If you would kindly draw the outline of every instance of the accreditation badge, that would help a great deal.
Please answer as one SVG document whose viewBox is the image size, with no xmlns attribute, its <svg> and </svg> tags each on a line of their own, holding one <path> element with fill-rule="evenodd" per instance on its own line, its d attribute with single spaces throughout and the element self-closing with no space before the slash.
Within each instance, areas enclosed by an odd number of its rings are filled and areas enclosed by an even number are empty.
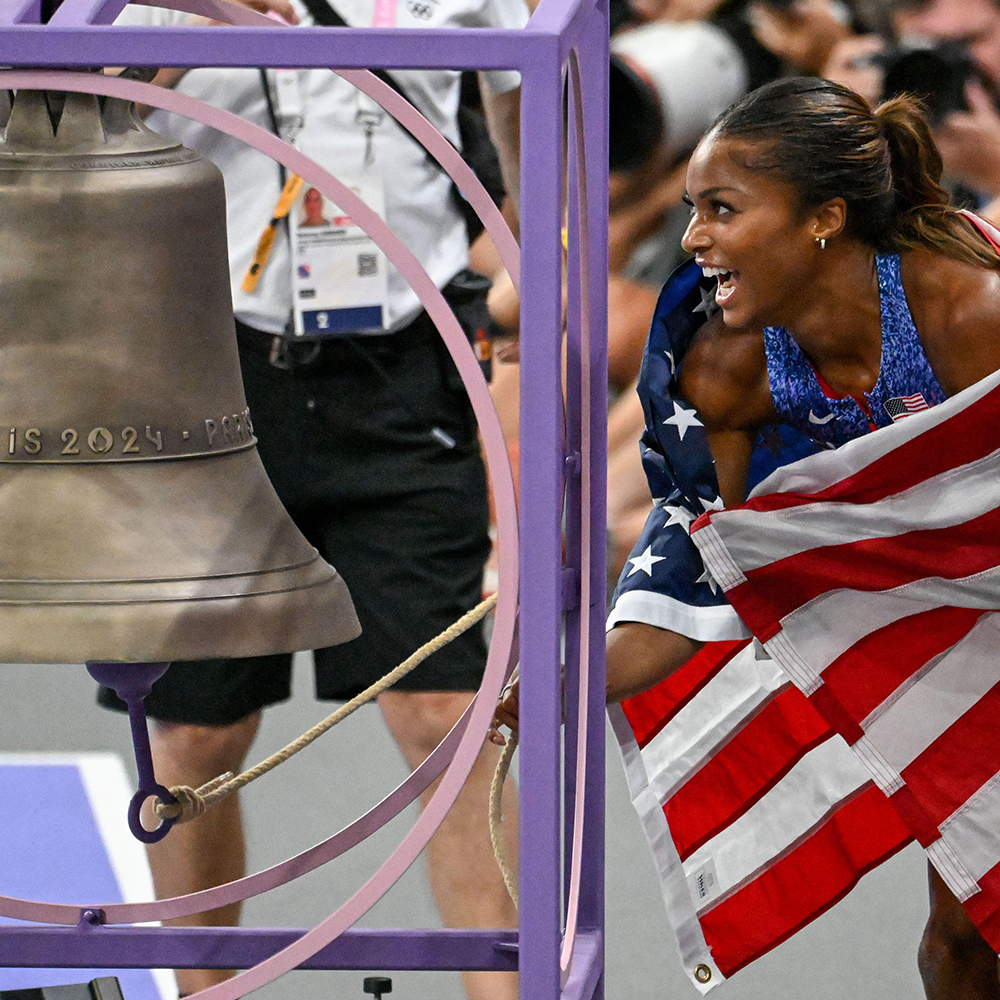
<svg viewBox="0 0 1000 1000">
<path fill-rule="evenodd" d="M 289 213 L 291 244 L 295 334 L 299 336 L 334 336 L 339 334 L 384 332 L 387 312 L 388 290 L 387 261 L 372 239 L 342 210 L 315 188 L 304 184 L 298 193 Z M 384 219 L 384 189 L 380 176 L 370 175 L 346 184 Z"/>
</svg>

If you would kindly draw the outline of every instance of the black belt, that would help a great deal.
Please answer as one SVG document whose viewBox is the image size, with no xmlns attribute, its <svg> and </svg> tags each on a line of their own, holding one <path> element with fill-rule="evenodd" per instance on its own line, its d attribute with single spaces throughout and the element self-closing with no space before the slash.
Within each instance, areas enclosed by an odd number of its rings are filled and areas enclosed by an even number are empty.
<svg viewBox="0 0 1000 1000">
<path fill-rule="evenodd" d="M 341 334 L 315 339 L 283 334 L 268 334 L 236 320 L 237 337 L 243 345 L 266 355 L 271 364 L 282 370 L 293 371 L 304 369 L 315 371 L 329 365 L 342 365 L 345 360 L 359 357 L 374 358 L 394 356 L 439 342 L 439 333 L 426 311 L 422 311 L 413 321 L 400 330 L 379 334 Z"/>
</svg>

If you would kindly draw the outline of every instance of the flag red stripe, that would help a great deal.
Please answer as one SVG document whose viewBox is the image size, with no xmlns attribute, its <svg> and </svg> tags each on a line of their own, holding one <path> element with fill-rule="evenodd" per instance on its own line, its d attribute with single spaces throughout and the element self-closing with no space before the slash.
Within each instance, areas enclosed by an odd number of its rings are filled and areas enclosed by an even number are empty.
<svg viewBox="0 0 1000 1000">
<path fill-rule="evenodd" d="M 905 785 L 890 796 L 889 800 L 899 816 L 908 828 L 915 839 L 925 848 L 935 841 L 940 838 L 940 831 L 935 823 L 933 823 L 920 802 L 909 787 Z"/>
<path fill-rule="evenodd" d="M 901 684 L 933 658 L 959 641 L 976 623 L 985 612 L 980 609 L 939 607 L 900 619 L 864 636 L 827 667 L 823 672 L 824 685 L 852 719 L 862 721 Z"/>
<path fill-rule="evenodd" d="M 767 595 L 769 605 L 780 620 L 798 607 L 831 590 L 846 588 L 860 592 L 888 590 L 928 577 L 963 578 L 1000 565 L 1000 512 L 999 508 L 962 523 L 945 528 L 912 531 L 885 538 L 866 539 L 845 544 L 819 547 L 774 561 L 746 573 L 751 588 Z M 729 592 L 730 600 L 739 612 L 745 584 Z"/>
<path fill-rule="evenodd" d="M 1000 907 L 997 902 L 1000 898 L 1000 863 L 977 880 L 982 891 L 970 897 L 964 904 L 968 913 L 987 942 L 995 951 L 1000 952 Z"/>
<path fill-rule="evenodd" d="M 1000 743 L 997 739 L 997 721 L 1000 717 L 1000 685 L 996 685 L 984 695 L 900 773 L 931 822 L 938 826 L 984 784 L 1000 771 Z"/>
<path fill-rule="evenodd" d="M 679 856 L 683 860 L 747 811 L 781 780 L 806 753 L 830 737 L 833 732 L 798 689 L 790 686 L 775 697 L 680 787 L 663 807 Z"/>
<path fill-rule="evenodd" d="M 866 872 L 872 870 L 908 843 L 912 838 L 880 791 L 872 786 L 834 812 L 813 834 L 750 883 L 699 917 L 716 964 L 727 977 L 779 944 L 845 896 Z"/>
<path fill-rule="evenodd" d="M 622 708 L 640 748 L 646 746 L 676 715 L 680 710 L 694 698 L 750 640 L 741 639 L 708 643 L 679 670 L 647 691 L 622 702 Z"/>
<path fill-rule="evenodd" d="M 739 508 L 762 512 L 785 509 L 821 500 L 846 500 L 853 503 L 869 503 L 878 501 L 990 453 L 1000 446 L 1000 386 L 997 386 L 944 421 L 919 433 L 848 477 L 828 487 L 811 494 L 795 493 L 775 493 L 749 499 Z M 692 527 L 694 531 L 713 516 L 714 512 L 701 515 Z"/>
</svg>

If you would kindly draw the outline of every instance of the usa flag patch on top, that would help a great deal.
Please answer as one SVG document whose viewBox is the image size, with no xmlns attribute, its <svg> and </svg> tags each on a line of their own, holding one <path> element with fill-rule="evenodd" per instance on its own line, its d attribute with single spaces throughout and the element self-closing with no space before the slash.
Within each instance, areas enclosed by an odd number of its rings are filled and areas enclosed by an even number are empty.
<svg viewBox="0 0 1000 1000">
<path fill-rule="evenodd" d="M 917 412 L 930 409 L 922 394 L 918 392 L 908 396 L 890 398 L 884 402 L 884 408 L 893 421 Z"/>
</svg>

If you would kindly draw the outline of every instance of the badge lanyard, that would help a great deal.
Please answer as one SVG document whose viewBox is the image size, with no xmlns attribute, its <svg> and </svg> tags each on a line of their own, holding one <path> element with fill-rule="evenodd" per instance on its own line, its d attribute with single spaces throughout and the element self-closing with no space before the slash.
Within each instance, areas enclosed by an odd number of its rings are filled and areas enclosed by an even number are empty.
<svg viewBox="0 0 1000 1000">
<path fill-rule="evenodd" d="M 315 188 L 307 187 L 297 175 L 290 175 L 287 180 L 241 285 L 244 291 L 252 293 L 268 260 L 281 219 L 288 219 L 293 306 L 292 329 L 295 335 L 325 336 L 358 332 L 383 332 L 387 319 L 388 289 L 387 261 L 372 239 L 341 210 Z M 368 170 L 374 161 L 373 134 L 386 113 L 361 92 L 356 119 L 366 137 L 365 158 L 358 176 L 341 179 L 384 219 L 384 191 L 380 176 Z M 303 90 L 306 70 L 273 70 L 276 119 L 280 136 L 293 144 L 304 124 Z M 377 0 L 376 18 L 391 16 L 394 23 L 396 0 Z"/>
<path fill-rule="evenodd" d="M 276 133 L 285 141 L 293 145 L 304 123 L 301 70 L 262 71 L 262 80 L 265 87 L 269 88 L 273 79 L 277 108 L 273 109 L 269 89 L 264 92 L 272 116 L 272 124 Z M 253 293 L 272 251 L 277 229 L 282 220 L 286 218 L 303 185 L 302 179 L 293 173 L 286 178 L 271 218 L 262 232 L 253 258 L 242 280 L 241 287 L 244 292 Z"/>
</svg>

